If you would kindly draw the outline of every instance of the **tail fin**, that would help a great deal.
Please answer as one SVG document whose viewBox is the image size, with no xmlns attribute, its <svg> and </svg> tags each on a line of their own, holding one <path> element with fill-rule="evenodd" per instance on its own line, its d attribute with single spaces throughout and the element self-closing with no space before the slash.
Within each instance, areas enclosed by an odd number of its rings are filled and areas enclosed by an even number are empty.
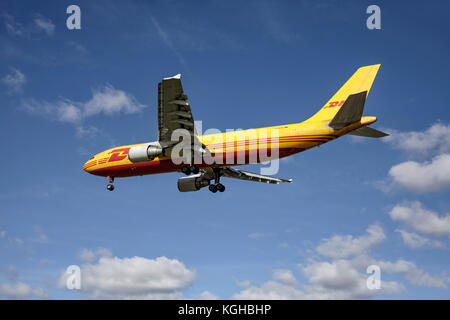
<svg viewBox="0 0 450 320">
<path fill-rule="evenodd" d="M 355 95 L 357 94 L 365 92 L 364 98 L 365 99 L 369 92 L 376 75 L 381 64 L 366 66 L 358 69 L 351 77 L 333 96 L 317 113 L 306 121 L 328 121 L 333 119 L 341 108 L 349 98 L 351 96 L 355 97 L 352 99 L 360 99 L 363 97 Z M 364 105 L 364 101 L 363 101 L 362 107 Z"/>
</svg>

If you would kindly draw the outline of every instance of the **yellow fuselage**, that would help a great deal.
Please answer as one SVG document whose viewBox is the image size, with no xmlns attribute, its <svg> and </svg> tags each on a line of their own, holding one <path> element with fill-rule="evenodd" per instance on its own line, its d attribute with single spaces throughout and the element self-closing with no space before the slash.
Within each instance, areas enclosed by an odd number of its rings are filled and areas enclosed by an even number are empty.
<svg viewBox="0 0 450 320">
<path fill-rule="evenodd" d="M 351 131 L 376 121 L 376 117 L 362 117 L 360 122 L 354 123 L 340 130 L 335 130 L 328 127 L 328 121 L 311 121 L 311 119 L 301 123 L 229 132 L 199 136 L 199 140 L 203 143 L 214 156 L 216 161 L 211 164 L 211 162 L 197 164 L 198 168 L 207 167 L 222 167 L 255 163 L 282 158 L 317 146 L 335 139 Z M 184 164 L 175 164 L 170 157 L 158 157 L 150 161 L 137 163 L 131 162 L 128 157 L 128 149 L 139 144 L 115 147 L 104 151 L 96 155 L 86 162 L 83 168 L 86 172 L 96 175 L 114 177 L 125 177 L 179 171 Z"/>
</svg>

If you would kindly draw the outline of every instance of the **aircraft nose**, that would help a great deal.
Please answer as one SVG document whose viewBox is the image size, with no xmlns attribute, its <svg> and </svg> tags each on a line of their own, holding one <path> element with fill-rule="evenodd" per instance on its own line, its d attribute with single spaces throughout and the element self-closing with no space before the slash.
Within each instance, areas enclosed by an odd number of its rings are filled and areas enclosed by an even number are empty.
<svg viewBox="0 0 450 320">
<path fill-rule="evenodd" d="M 97 160 L 95 160 L 95 157 L 93 157 L 87 161 L 83 166 L 83 170 L 89 173 L 92 171 L 93 167 L 97 164 Z"/>
</svg>

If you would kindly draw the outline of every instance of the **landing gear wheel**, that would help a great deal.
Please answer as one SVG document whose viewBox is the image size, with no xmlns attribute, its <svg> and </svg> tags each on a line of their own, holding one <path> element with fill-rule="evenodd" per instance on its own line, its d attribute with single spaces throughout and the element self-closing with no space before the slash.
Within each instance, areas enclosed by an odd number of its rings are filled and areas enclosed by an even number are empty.
<svg viewBox="0 0 450 320">
<path fill-rule="evenodd" d="M 189 166 L 185 166 L 181 168 L 181 171 L 186 175 L 190 175 L 191 173 L 191 168 Z"/>
<path fill-rule="evenodd" d="M 209 189 L 212 193 L 216 193 L 218 190 L 217 186 L 213 184 L 211 185 L 209 185 Z"/>
<path fill-rule="evenodd" d="M 114 190 L 114 185 L 112 184 L 108 184 L 107 186 L 107 190 L 112 191 Z"/>
<path fill-rule="evenodd" d="M 217 190 L 220 192 L 224 192 L 225 190 L 225 186 L 223 184 L 219 183 L 216 185 Z"/>
<path fill-rule="evenodd" d="M 199 168 L 197 166 L 193 165 L 189 167 L 190 171 L 194 174 L 200 173 L 199 172 Z"/>
</svg>

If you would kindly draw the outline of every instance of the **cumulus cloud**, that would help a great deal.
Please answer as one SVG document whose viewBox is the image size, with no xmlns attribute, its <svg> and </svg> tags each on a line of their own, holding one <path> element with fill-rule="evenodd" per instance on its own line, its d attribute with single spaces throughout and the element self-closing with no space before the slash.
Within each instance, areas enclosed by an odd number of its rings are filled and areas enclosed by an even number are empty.
<svg viewBox="0 0 450 320">
<path fill-rule="evenodd" d="M 409 247 L 413 249 L 422 248 L 422 247 L 441 248 L 445 247 L 444 243 L 441 242 L 436 240 L 430 239 L 413 232 L 409 232 L 405 230 L 399 229 L 395 231 L 399 232 L 401 236 L 404 243 Z"/>
<path fill-rule="evenodd" d="M 429 157 L 427 161 L 420 160 L 420 161 L 409 160 L 395 165 L 390 169 L 388 174 L 389 178 L 377 182 L 378 187 L 386 192 L 390 192 L 394 187 L 399 186 L 414 192 L 421 193 L 440 191 L 450 187 L 450 124 L 445 124 L 437 122 L 424 131 L 419 131 L 401 132 L 394 130 L 387 130 L 392 134 L 383 140 L 397 148 L 406 151 L 412 156 Z"/>
<path fill-rule="evenodd" d="M 218 300 L 219 298 L 218 296 L 208 291 L 205 291 L 200 294 L 195 296 L 194 295 L 194 299 L 199 300 Z"/>
<path fill-rule="evenodd" d="M 309 294 L 309 298 L 320 299 L 353 299 L 370 298 L 381 295 L 390 295 L 402 292 L 404 289 L 403 285 L 397 282 L 381 280 L 381 289 L 372 290 L 368 289 L 367 284 L 368 275 L 366 272 L 367 267 L 377 262 L 365 256 L 361 256 L 351 259 L 340 259 L 332 261 L 321 261 L 313 262 L 301 268 L 310 285 L 308 285 Z"/>
<path fill-rule="evenodd" d="M 112 257 L 113 255 L 111 250 L 106 248 L 99 247 L 96 251 L 91 250 L 84 248 L 79 252 L 78 257 L 81 261 L 91 263 L 101 257 Z"/>
<path fill-rule="evenodd" d="M 155 259 L 149 259 L 141 257 L 124 258 L 112 257 L 109 250 L 99 249 L 95 252 L 88 250 L 82 250 L 79 257 L 86 261 L 90 261 L 81 266 L 81 290 L 91 298 L 114 299 L 178 299 L 183 298 L 181 291 L 191 286 L 195 277 L 195 272 L 187 268 L 183 263 L 176 259 L 169 259 L 163 256 Z M 67 274 L 63 273 L 59 280 L 60 287 L 64 288 L 67 280 Z M 94 261 L 99 255 L 99 260 Z"/>
<path fill-rule="evenodd" d="M 413 284 L 419 286 L 432 287 L 444 289 L 448 287 L 449 279 L 446 275 L 438 276 L 433 276 L 427 273 L 423 270 L 417 267 L 414 262 L 402 260 L 401 259 L 395 262 L 381 261 L 376 262 L 380 267 L 383 272 L 390 273 L 396 273 L 403 274 L 408 281 Z"/>
<path fill-rule="evenodd" d="M 438 213 L 425 209 L 421 203 L 417 201 L 396 205 L 390 212 L 390 217 L 394 220 L 399 221 L 412 228 L 416 231 L 423 234 L 435 236 L 450 236 L 450 214 L 439 215 Z"/>
<path fill-rule="evenodd" d="M 273 280 L 289 285 L 294 285 L 298 282 L 297 281 L 291 270 L 281 269 L 277 270 L 276 269 L 273 273 Z"/>
<path fill-rule="evenodd" d="M 321 244 L 316 248 L 317 252 L 324 256 L 337 259 L 338 258 L 343 258 L 360 254 L 365 252 L 373 246 L 385 240 L 386 236 L 381 226 L 375 224 L 370 226 L 366 230 L 368 234 L 356 238 L 351 235 L 335 235 L 328 239 L 324 239 Z"/>
<path fill-rule="evenodd" d="M 298 266 L 305 279 L 305 283 L 299 283 L 290 270 L 277 270 L 272 274 L 272 278 L 260 285 L 249 285 L 232 296 L 233 299 L 366 299 L 381 296 L 397 294 L 406 290 L 402 283 L 389 280 L 386 275 L 393 274 L 402 276 L 411 285 L 438 288 L 447 288 L 450 279 L 444 275 L 431 275 L 418 267 L 414 262 L 401 259 L 393 262 L 373 258 L 369 254 L 372 247 L 386 239 L 383 229 L 377 223 L 367 227 L 367 234 L 357 237 L 349 235 L 337 235 L 323 240 L 314 250 L 320 255 L 308 259 L 306 264 Z M 379 267 L 381 271 L 381 289 L 370 290 L 367 286 L 368 273 L 367 269 L 371 264 Z M 342 252 L 333 254 L 333 250 Z"/>
<path fill-rule="evenodd" d="M 292 286 L 288 285 L 272 280 L 264 283 L 260 286 L 253 286 L 243 290 L 233 295 L 230 299 L 245 300 L 296 300 L 305 299 L 305 294 L 296 288 Z"/>
<path fill-rule="evenodd" d="M 42 288 L 38 287 L 33 289 L 30 285 L 22 282 L 16 282 L 12 284 L 6 283 L 0 283 L 0 297 L 11 299 L 24 299 L 32 297 L 43 298 L 47 297 L 47 293 Z"/>
<path fill-rule="evenodd" d="M 401 132 L 394 130 L 386 130 L 391 134 L 383 139 L 383 141 L 388 143 L 399 149 L 403 150 L 407 152 L 421 154 L 425 155 L 431 152 L 436 152 L 441 153 L 450 151 L 450 124 L 435 123 L 425 131 L 419 131 Z"/>
<path fill-rule="evenodd" d="M 10 299 L 24 299 L 34 297 L 40 298 L 44 298 L 48 295 L 46 291 L 39 287 L 33 288 L 29 285 L 25 283 L 18 281 L 19 275 L 17 269 L 11 264 L 8 268 L 8 276 L 11 283 L 0 283 L 0 297 Z"/>
<path fill-rule="evenodd" d="M 241 288 L 243 288 L 247 287 L 251 285 L 251 282 L 248 280 L 238 281 L 240 280 L 235 280 L 236 285 Z"/>
<path fill-rule="evenodd" d="M 97 89 L 92 90 L 92 98 L 85 102 L 79 102 L 64 98 L 61 98 L 54 102 L 40 101 L 33 99 L 22 99 L 21 104 L 22 108 L 28 113 L 44 117 L 54 121 L 74 124 L 77 137 L 91 136 L 96 134 L 100 131 L 96 127 L 83 125 L 83 121 L 87 118 L 100 114 L 104 114 L 110 116 L 120 113 L 124 113 L 129 114 L 141 112 L 145 105 L 140 104 L 132 95 L 127 93 L 122 90 L 116 89 L 108 84 Z"/>
<path fill-rule="evenodd" d="M 137 102 L 137 100 L 131 95 L 121 90 L 118 90 L 108 84 L 98 89 L 93 91 L 92 97 L 88 102 L 83 105 L 84 109 L 84 115 L 85 117 L 94 115 L 102 113 L 109 115 L 115 114 L 121 112 L 128 113 L 128 114 L 140 112 L 144 106 Z"/>
<path fill-rule="evenodd" d="M 14 68 L 10 68 L 10 73 L 6 74 L 1 80 L 1 81 L 7 88 L 9 93 L 21 93 L 23 90 L 23 86 L 26 84 L 27 80 L 26 76 L 19 70 Z"/>
<path fill-rule="evenodd" d="M 422 163 L 411 161 L 404 162 L 394 166 L 390 169 L 389 174 L 395 184 L 399 185 L 413 191 L 421 193 L 437 191 L 450 187 L 450 154 L 443 154 L 433 158 L 432 161 L 427 161 Z"/>
</svg>

